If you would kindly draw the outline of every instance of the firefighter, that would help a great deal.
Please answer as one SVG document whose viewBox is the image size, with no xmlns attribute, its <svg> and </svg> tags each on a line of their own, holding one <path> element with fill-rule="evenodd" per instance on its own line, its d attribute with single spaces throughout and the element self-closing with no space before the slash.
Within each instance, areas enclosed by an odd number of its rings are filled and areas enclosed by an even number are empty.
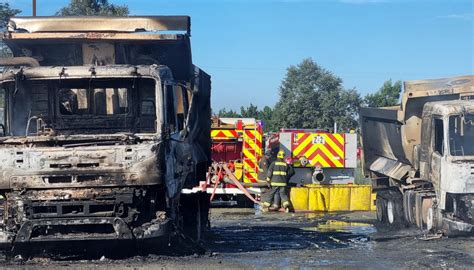
<svg viewBox="0 0 474 270">
<path fill-rule="evenodd" d="M 272 151 L 268 150 L 264 153 L 266 154 L 259 160 L 258 167 L 258 182 L 265 183 L 266 183 L 266 178 L 268 167 L 270 166 L 271 162 L 270 157 L 271 159 L 271 152 Z"/>
<path fill-rule="evenodd" d="M 271 150 L 267 150 L 264 155 L 260 160 L 258 166 L 259 166 L 258 179 L 257 181 L 266 184 L 264 185 L 266 186 L 261 188 L 262 192 L 262 198 L 266 198 L 270 189 L 270 185 L 271 184 L 266 181 L 268 168 L 270 166 L 271 162 L 272 152 Z M 275 210 L 279 209 L 280 203 L 280 197 L 278 193 L 277 193 L 273 196 L 272 201 L 271 200 L 272 206 L 268 209 L 271 210 Z"/>
<path fill-rule="evenodd" d="M 263 211 L 268 211 L 274 198 L 276 194 L 279 194 L 281 200 L 282 206 L 288 213 L 290 209 L 290 204 L 288 194 L 288 180 L 295 172 L 293 168 L 284 161 L 284 151 L 279 151 L 277 155 L 277 161 L 272 162 L 268 169 L 267 174 L 267 181 L 269 181 L 271 187 L 263 203 Z"/>
</svg>

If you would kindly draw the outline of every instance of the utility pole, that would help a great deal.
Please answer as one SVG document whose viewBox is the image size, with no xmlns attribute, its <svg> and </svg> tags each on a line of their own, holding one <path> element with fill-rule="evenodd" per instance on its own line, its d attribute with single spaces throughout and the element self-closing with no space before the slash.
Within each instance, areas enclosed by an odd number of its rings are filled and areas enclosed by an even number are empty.
<svg viewBox="0 0 474 270">
<path fill-rule="evenodd" d="M 36 0 L 32 0 L 32 12 L 34 14 L 32 14 L 34 18 L 36 15 Z"/>
</svg>

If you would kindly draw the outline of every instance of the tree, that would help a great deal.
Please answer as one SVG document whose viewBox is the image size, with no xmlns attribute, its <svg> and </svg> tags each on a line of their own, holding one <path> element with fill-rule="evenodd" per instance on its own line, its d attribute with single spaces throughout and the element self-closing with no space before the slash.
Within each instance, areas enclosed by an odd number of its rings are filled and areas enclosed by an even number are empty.
<svg viewBox="0 0 474 270">
<path fill-rule="evenodd" d="M 14 9 L 10 7 L 9 3 L 0 3 L 0 31 L 5 31 L 8 24 L 10 18 L 16 15 L 22 11 L 18 9 Z M 12 57 L 12 53 L 10 49 L 1 41 L 0 44 L 0 58 L 3 58 Z M 3 101 L 3 96 L 2 98 L 2 103 Z M 3 104 L 0 105 L 3 107 Z"/>
<path fill-rule="evenodd" d="M 273 110 L 271 107 L 267 106 L 265 106 L 262 110 L 258 112 L 258 116 L 257 119 L 262 120 L 264 125 L 264 132 L 275 131 L 279 130 L 278 129 L 277 127 L 275 130 L 275 126 L 273 124 L 272 118 L 273 114 Z"/>
<path fill-rule="evenodd" d="M 393 106 L 398 104 L 402 87 L 401 81 L 397 81 L 393 84 L 391 79 L 384 82 L 383 86 L 375 93 L 366 95 L 365 99 L 365 105 L 368 107 L 378 107 Z"/>
<path fill-rule="evenodd" d="M 336 121 L 339 127 L 345 130 L 356 127 L 357 123 L 356 119 L 358 108 L 361 103 L 361 99 L 358 93 L 354 89 L 350 90 L 343 89 L 342 84 L 342 80 L 329 71 L 319 66 L 311 59 L 304 59 L 298 66 L 291 66 L 287 69 L 287 73 L 280 87 L 279 92 L 280 98 L 273 111 L 272 122 L 275 127 L 319 129 L 331 128 Z"/>
<path fill-rule="evenodd" d="M 267 106 L 264 107 L 263 110 L 259 110 L 256 105 L 250 104 L 248 107 L 241 106 L 240 110 L 240 114 L 232 110 L 228 110 L 224 108 L 218 111 L 217 116 L 221 117 L 240 118 L 254 118 L 263 121 L 264 125 L 264 132 L 273 131 L 272 117 L 273 111 L 271 107 Z"/>
<path fill-rule="evenodd" d="M 258 107 L 254 105 L 252 103 L 247 107 L 245 107 L 241 106 L 240 111 L 241 111 L 240 116 L 244 118 L 258 118 Z"/>
<path fill-rule="evenodd" d="M 12 9 L 9 4 L 10 3 L 0 3 L 0 19 L 1 19 L 0 23 L 0 27 L 3 31 L 7 27 L 9 19 L 14 16 L 21 12 L 21 10 L 17 9 Z"/>
<path fill-rule="evenodd" d="M 56 13 L 57 16 L 127 16 L 129 13 L 129 9 L 125 4 L 124 6 L 111 4 L 106 0 L 71 0 L 68 6 L 64 7 L 57 12 Z"/>
<path fill-rule="evenodd" d="M 242 116 L 236 112 L 237 111 L 229 110 L 228 112 L 225 108 L 218 110 L 217 116 L 220 117 L 237 118 Z"/>
</svg>

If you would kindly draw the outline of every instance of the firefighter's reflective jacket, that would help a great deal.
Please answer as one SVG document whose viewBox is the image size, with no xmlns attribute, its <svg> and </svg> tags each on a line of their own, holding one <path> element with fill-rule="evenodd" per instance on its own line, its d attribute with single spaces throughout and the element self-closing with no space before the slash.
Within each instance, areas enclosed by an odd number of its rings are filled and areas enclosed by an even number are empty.
<svg viewBox="0 0 474 270">
<path fill-rule="evenodd" d="M 265 180 L 267 176 L 267 172 L 270 165 L 270 161 L 268 157 L 264 156 L 260 159 L 258 166 L 258 180 L 256 181 L 261 181 L 265 182 Z"/>
<path fill-rule="evenodd" d="M 295 174 L 295 172 L 293 168 L 283 161 L 283 159 L 277 159 L 276 161 L 272 162 L 268 169 L 267 175 L 267 179 L 270 179 L 271 183 L 271 186 L 287 186 L 288 179 Z"/>
</svg>

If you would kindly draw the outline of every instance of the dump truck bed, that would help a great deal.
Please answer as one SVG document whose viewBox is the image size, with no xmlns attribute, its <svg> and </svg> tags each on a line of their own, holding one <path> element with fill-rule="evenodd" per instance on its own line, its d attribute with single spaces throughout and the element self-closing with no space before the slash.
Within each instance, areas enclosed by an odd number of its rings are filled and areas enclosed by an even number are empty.
<svg viewBox="0 0 474 270">
<path fill-rule="evenodd" d="M 361 133 L 364 152 L 364 169 L 367 173 L 368 170 L 373 171 L 399 179 L 410 169 L 411 163 L 406 155 L 403 147 L 402 136 L 403 125 L 398 116 L 401 112 L 398 105 L 397 107 L 373 108 L 362 108 L 360 111 Z"/>
<path fill-rule="evenodd" d="M 451 100 L 470 99 L 474 92 L 474 76 L 460 76 L 460 77 L 426 80 L 422 80 L 408 81 L 404 82 L 404 90 L 402 96 L 400 105 L 390 107 L 372 108 L 361 108 L 359 112 L 363 150 L 363 168 L 366 176 L 371 171 L 400 180 L 413 166 L 414 146 L 420 143 L 421 137 L 421 120 L 424 105 L 429 102 L 435 102 Z"/>
</svg>

